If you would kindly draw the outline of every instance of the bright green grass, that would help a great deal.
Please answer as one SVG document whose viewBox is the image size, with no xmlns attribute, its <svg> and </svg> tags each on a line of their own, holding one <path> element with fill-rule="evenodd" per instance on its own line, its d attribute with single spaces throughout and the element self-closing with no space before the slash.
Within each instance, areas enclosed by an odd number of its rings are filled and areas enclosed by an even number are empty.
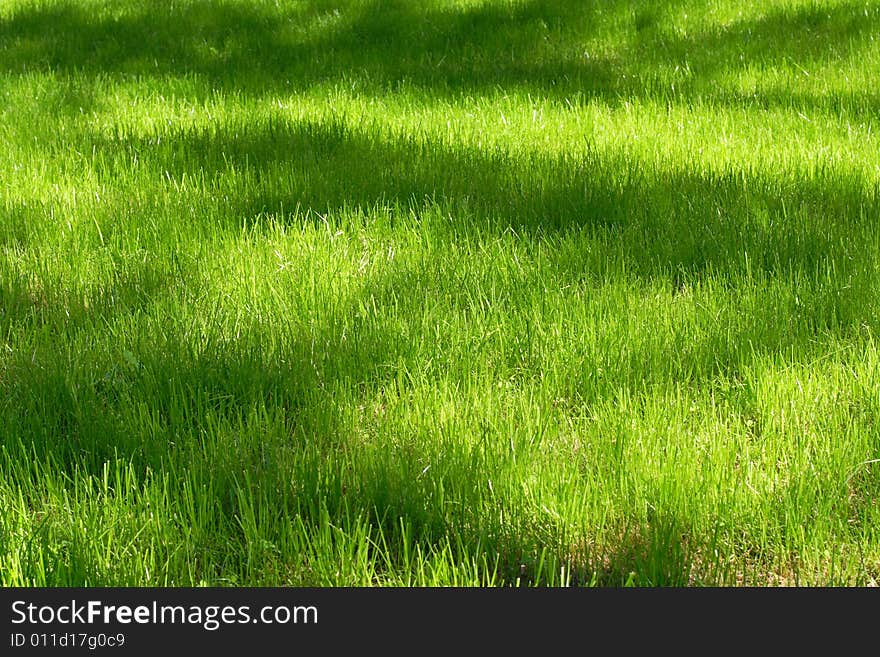
<svg viewBox="0 0 880 657">
<path fill-rule="evenodd" d="M 205 1 L 5 0 L 0 5 L 0 579 L 2 585 L 606 585 L 877 584 L 880 569 L 880 2 L 833 0 L 606 2 L 503 0 Z"/>
</svg>

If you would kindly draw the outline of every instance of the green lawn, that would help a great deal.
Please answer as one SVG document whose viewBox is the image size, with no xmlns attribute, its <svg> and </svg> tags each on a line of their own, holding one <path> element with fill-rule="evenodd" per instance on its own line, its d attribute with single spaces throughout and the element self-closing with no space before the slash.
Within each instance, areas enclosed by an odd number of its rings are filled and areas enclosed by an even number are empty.
<svg viewBox="0 0 880 657">
<path fill-rule="evenodd" d="M 880 0 L 675 1 L 567 0 L 3 0 L 0 4 L 0 584 L 24 586 L 357 585 L 877 585 L 880 566 Z"/>
</svg>

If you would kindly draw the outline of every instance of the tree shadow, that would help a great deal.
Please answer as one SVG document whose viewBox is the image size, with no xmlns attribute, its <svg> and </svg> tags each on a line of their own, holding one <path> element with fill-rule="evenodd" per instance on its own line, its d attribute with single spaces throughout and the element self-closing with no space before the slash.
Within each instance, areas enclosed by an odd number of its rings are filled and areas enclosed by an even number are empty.
<svg viewBox="0 0 880 657">
<path fill-rule="evenodd" d="M 398 0 L 382 2 L 376 0 L 337 6 L 321 2 L 282 10 L 230 2 L 199 2 L 116 12 L 111 8 L 96 14 L 66 3 L 18 10 L 0 24 L 0 70 L 10 73 L 53 70 L 71 74 L 189 78 L 205 94 L 217 89 L 260 96 L 298 91 L 326 83 L 347 86 L 361 93 L 385 93 L 405 84 L 438 96 L 519 90 L 550 98 L 640 98 L 685 99 L 697 97 L 727 102 L 733 97 L 718 82 L 756 66 L 792 65 L 804 71 L 826 62 L 855 58 L 880 28 L 880 12 L 867 10 L 862 2 L 846 2 L 827 9 L 817 4 L 793 9 L 778 9 L 763 16 L 689 32 L 677 28 L 679 2 L 642 5 L 623 0 L 601 3 L 523 1 L 515 4 L 485 4 L 462 10 L 443 10 Z M 805 94 L 796 99 L 765 97 L 760 89 L 744 98 L 750 102 L 825 106 L 826 97 Z M 615 30 L 617 45 L 589 53 L 590 42 L 605 30 Z M 876 110 L 877 95 L 865 90 L 853 90 L 850 95 L 861 105 Z"/>
<path fill-rule="evenodd" d="M 557 265 L 571 282 L 608 278 L 608 260 L 629 277 L 670 282 L 677 289 L 720 271 L 744 277 L 754 272 L 771 277 L 800 272 L 810 277 L 830 266 L 842 281 L 865 263 L 864 245 L 871 242 L 880 210 L 880 195 L 857 179 L 821 174 L 808 181 L 757 171 L 655 171 L 629 160 L 624 153 L 589 152 L 582 156 L 511 155 L 409 138 L 383 138 L 336 123 L 254 123 L 242 128 L 192 129 L 162 143 L 136 136 L 85 135 L 82 151 L 98 153 L 105 162 L 138 160 L 152 174 L 182 189 L 187 178 L 207 181 L 190 192 L 200 204 L 215 203 L 232 228 L 261 221 L 321 221 L 329 215 L 389 208 L 396 217 L 445 216 L 450 243 L 465 234 L 489 241 L 507 230 L 528 236 L 586 235 L 608 258 L 560 259 Z M 861 41 L 880 25 L 880 14 L 853 20 L 860 3 L 843 4 L 832 10 L 806 9 L 737 24 L 716 33 L 677 36 L 658 27 L 663 12 L 632 11 L 632 3 L 610 2 L 610 11 L 633 16 L 623 54 L 585 57 L 572 32 L 589 33 L 591 21 L 600 21 L 596 3 L 525 3 L 456 13 L 421 11 L 412 3 L 364 3 L 359 11 L 337 17 L 328 5 L 303 13 L 301 30 L 270 13 L 238 4 L 201 2 L 170 10 L 92 16 L 67 4 L 18 12 L 0 23 L 1 69 L 8 74 L 53 70 L 72 75 L 192 77 L 206 94 L 215 89 L 262 95 L 351 82 L 370 92 L 411 84 L 437 94 L 486 93 L 496 88 L 532 91 L 546 97 L 643 97 L 652 67 L 688 63 L 694 73 L 678 92 L 743 102 L 712 90 L 713 82 L 758 60 L 802 65 L 845 56 L 839 44 Z M 267 362 L 258 338 L 251 344 L 220 344 L 193 354 L 183 338 L 172 334 L 152 361 L 127 362 L 121 352 L 103 356 L 103 369 L 70 373 L 55 353 L 42 353 L 44 368 L 11 375 L 4 402 L 15 405 L 13 429 L 22 436 L 35 436 L 34 455 L 86 464 L 97 474 L 103 461 L 122 453 L 141 466 L 161 470 L 168 462 L 168 443 L 155 437 L 198 439 L 205 411 L 233 422 L 255 408 L 279 408 L 304 436 L 334 431 L 332 410 L 320 410 L 340 386 L 380 389 L 408 358 L 404 341 L 384 326 L 361 322 L 343 339 L 339 325 L 291 341 L 282 362 Z M 175 283 L 163 273 L 148 267 L 110 285 L 97 306 L 73 308 L 44 299 L 25 285 L 0 290 L 9 303 L 1 325 L 4 331 L 40 326 L 86 329 L 137 309 L 144 312 Z M 814 305 L 804 309 L 815 331 L 843 332 L 877 319 L 816 282 Z M 395 298 L 416 308 L 436 290 L 410 283 L 408 272 L 391 269 L 356 292 L 343 315 L 370 301 Z M 613 558 L 602 577 L 617 581 L 644 555 L 666 554 L 640 544 L 658 542 L 674 551 L 679 528 L 672 523 Z M 147 438 L 129 430 L 126 412 L 143 403 L 152 404 L 157 435 Z M 373 498 L 409 514 L 424 506 L 418 485 L 405 490 L 406 498 L 381 497 L 381 476 Z M 3 233 L 4 246 L 26 246 L 24 223 L 36 209 L 14 206 L 12 228 Z M 757 95 L 767 104 L 826 102 L 812 97 Z M 96 102 L 89 90 L 59 97 L 70 106 Z M 720 362 L 707 357 L 718 345 L 691 345 L 700 362 Z M 781 335 L 777 344 L 757 345 L 754 354 L 766 353 L 798 337 Z M 672 572 L 655 563 L 660 582 L 682 571 L 683 557 Z M 866 91 L 853 99 L 876 108 L 877 93 Z M 228 458 L 263 463 L 258 449 Z M 423 522 L 436 534 L 443 529 L 428 512 Z M 708 369 L 696 374 L 706 379 L 719 373 Z M 314 341 L 325 346 L 315 361 Z M 31 368 L 24 355 L 13 365 Z M 767 318 L 780 309 L 762 309 Z"/>
<path fill-rule="evenodd" d="M 699 275 L 706 271 L 740 273 L 746 268 L 769 273 L 798 271 L 815 273 L 825 263 L 844 269 L 861 260 L 860 244 L 871 237 L 871 222 L 880 212 L 879 189 L 856 176 L 818 170 L 811 178 L 730 167 L 719 171 L 656 167 L 632 161 L 624 152 L 588 150 L 579 155 L 515 154 L 447 144 L 438 139 L 385 137 L 338 122 L 268 121 L 239 128 L 193 128 L 159 144 L 152 137 L 92 135 L 83 144 L 104 162 L 137 160 L 169 187 L 185 189 L 187 180 L 203 181 L 186 192 L 200 202 L 219 203 L 236 228 L 260 220 L 316 221 L 337 213 L 391 209 L 399 216 L 417 218 L 427 213 L 442 214 L 452 236 L 482 232 L 491 236 L 507 230 L 528 234 L 586 232 L 623 258 L 625 269 L 634 275 L 650 277 L 677 272 Z"/>
<path fill-rule="evenodd" d="M 653 170 L 612 152 L 556 157 L 536 154 L 530 158 L 412 139 L 386 138 L 338 123 L 269 122 L 238 128 L 196 128 L 160 143 L 149 137 L 92 135 L 76 146 L 94 153 L 112 178 L 114 159 L 129 163 L 136 155 L 144 176 L 162 180 L 172 201 L 217 208 L 203 217 L 236 234 L 251 224 L 339 221 L 343 215 L 369 217 L 377 210 L 389 213 L 393 221 L 427 222 L 434 239 L 451 246 L 463 239 L 488 243 L 509 232 L 528 242 L 580 239 L 585 248 L 548 256 L 547 263 L 570 285 L 625 278 L 666 285 L 673 296 L 722 271 L 732 286 L 741 280 L 801 277 L 799 307 L 783 308 L 767 305 L 758 316 L 735 327 L 744 337 L 722 343 L 692 341 L 677 347 L 694 354 L 693 362 L 709 364 L 692 372 L 658 369 L 655 376 L 705 380 L 723 373 L 741 359 L 725 352 L 748 338 L 749 325 L 780 325 L 776 339 L 751 347 L 754 357 L 803 340 L 802 333 L 787 333 L 784 318 L 790 315 L 800 330 L 841 335 L 877 320 L 865 304 L 861 285 L 872 268 L 865 244 L 875 243 L 875 221 L 880 214 L 880 191 L 852 177 L 840 179 L 829 173 L 807 181 L 759 171 L 732 170 L 713 172 Z M 96 417 L 105 416 L 106 395 L 120 392 L 145 399 L 173 399 L 177 393 L 198 400 L 222 399 L 231 417 L 258 404 L 295 409 L 304 404 L 292 391 L 344 385 L 377 389 L 400 363 L 423 363 L 425 354 L 407 351 L 409 341 L 388 326 L 348 320 L 292 342 L 280 370 L 264 362 L 258 346 L 273 342 L 268 334 L 252 343 L 219 344 L 200 355 L 187 355 L 169 328 L 169 343 L 156 348 L 169 359 L 146 367 L 146 371 L 174 371 L 179 390 L 155 389 L 123 360 L 122 348 L 101 357 L 106 366 L 88 374 Z M 185 276 L 158 261 L 143 261 L 87 295 L 68 294 L 64 287 L 47 294 L 24 281 L 3 283 L 2 295 L 9 301 L 2 319 L 3 332 L 45 330 L 61 336 L 111 325 L 124 314 L 145 313 Z M 422 304 L 442 290 L 460 290 L 453 280 L 426 281 L 405 267 L 391 264 L 340 303 L 339 318 L 358 317 L 358 308 L 373 303 L 408 309 L 416 320 Z M 53 379 L 35 368 L 38 376 L 56 381 L 55 392 L 36 393 L 25 385 L 21 396 L 51 401 L 69 387 L 63 361 Z M 50 407 L 27 411 L 32 418 L 44 418 Z M 69 420 L 58 419 L 59 435 L 69 430 Z M 637 361 L 644 356 L 633 348 L 629 356 Z M 327 348 L 315 356 L 315 340 Z M 454 296 L 449 303 L 469 303 Z M 114 207 L 102 210 L 112 219 Z M 539 370 L 540 362 L 524 365 Z"/>
<path fill-rule="evenodd" d="M 36 224 L 40 217 L 45 214 L 42 204 L 15 202 L 0 208 L 0 247 L 12 250 L 22 250 L 27 248 L 31 241 L 31 226 Z"/>
</svg>

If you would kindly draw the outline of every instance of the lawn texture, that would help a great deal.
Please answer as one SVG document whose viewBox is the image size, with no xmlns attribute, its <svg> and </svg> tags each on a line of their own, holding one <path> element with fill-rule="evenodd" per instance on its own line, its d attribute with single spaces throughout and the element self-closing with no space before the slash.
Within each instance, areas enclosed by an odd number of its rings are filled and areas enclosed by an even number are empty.
<svg viewBox="0 0 880 657">
<path fill-rule="evenodd" d="M 880 576 L 880 1 L 874 0 L 675 1 L 451 0 L 174 0 L 4 0 L 0 5 L 0 584 L 5 586 L 192 585 L 397 586 L 596 585 L 603 586 L 876 585 Z"/>
</svg>

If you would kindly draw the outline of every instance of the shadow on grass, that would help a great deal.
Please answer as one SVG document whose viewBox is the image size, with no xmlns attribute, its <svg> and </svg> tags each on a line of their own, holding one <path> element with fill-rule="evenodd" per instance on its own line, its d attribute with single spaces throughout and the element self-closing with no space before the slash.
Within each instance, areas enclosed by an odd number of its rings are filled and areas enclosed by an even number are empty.
<svg viewBox="0 0 880 657">
<path fill-rule="evenodd" d="M 521 158 L 405 139 L 381 140 L 341 125 L 306 124 L 251 126 L 239 132 L 193 132 L 161 145 L 137 138 L 91 138 L 104 160 L 137 158 L 170 185 L 189 177 L 206 179 L 217 194 L 196 201 L 223 204 L 230 223 L 315 220 L 333 211 L 369 212 L 380 206 L 417 219 L 431 211 L 449 218 L 449 241 L 466 235 L 488 240 L 505 231 L 556 238 L 582 232 L 609 256 L 560 259 L 557 265 L 572 282 L 622 273 L 634 277 L 694 281 L 711 272 L 784 274 L 798 271 L 810 278 L 830 266 L 841 280 L 865 264 L 864 245 L 871 242 L 880 202 L 856 180 L 836 180 L 823 174 L 804 182 L 744 170 L 712 173 L 646 171 L 622 157 L 596 153 L 580 158 Z M 486 8 L 457 13 L 416 10 L 412 3 L 368 4 L 336 16 L 331 8 L 302 15 L 302 30 L 272 15 L 229 3 L 196 3 L 180 9 L 94 17 L 69 5 L 47 10 L 22 10 L 0 24 L 1 68 L 8 73 L 49 70 L 90 75 L 195 76 L 206 88 L 262 93 L 347 81 L 383 89 L 407 83 L 438 93 L 483 93 L 498 87 L 522 89 L 553 97 L 574 94 L 612 98 L 643 95 L 651 67 L 687 62 L 694 74 L 679 93 L 707 93 L 718 76 L 742 70 L 756 60 L 803 65 L 844 57 L 880 24 L 877 13 L 858 19 L 859 2 L 774 15 L 711 34 L 677 36 L 658 27 L 663 15 L 634 11 L 624 57 L 583 58 L 572 33 L 602 19 L 591 3 L 529 3 L 508 9 Z M 362 385 L 372 392 L 389 383 L 398 365 L 421 358 L 382 326 L 365 324 L 344 340 L 338 326 L 293 341 L 282 362 L 267 360 L 258 340 L 252 344 L 208 344 L 196 353 L 174 332 L 149 358 L 97 345 L 88 368 L 73 368 L 55 352 L 16 357 L 4 401 L 8 433 L 35 437 L 28 455 L 82 463 L 97 474 L 103 462 L 122 454 L 144 468 L 163 469 L 202 440 L 206 416 L 222 424 L 231 442 L 213 446 L 222 505 L 230 516 L 236 514 L 235 472 L 258 472 L 268 488 L 286 485 L 282 449 L 302 449 L 314 437 L 345 442 L 332 402 L 338 389 Z M 2 328 L 53 326 L 83 331 L 138 308 L 144 311 L 172 284 L 147 268 L 109 287 L 104 302 L 89 308 L 52 303 L 26 284 L 0 291 L 9 300 Z M 378 506 L 415 520 L 430 542 L 446 531 L 441 512 L 426 508 L 432 490 L 399 480 L 400 470 L 366 473 L 364 514 L 375 514 Z M 651 554 L 680 559 L 644 566 L 659 585 L 684 572 L 675 523 L 653 535 L 620 540 L 633 548 L 611 556 L 599 578 L 617 583 Z M 391 271 L 359 292 L 352 304 L 393 296 L 416 308 L 437 290 L 409 282 L 407 272 Z M 877 319 L 862 315 L 854 292 L 851 304 L 836 295 L 817 316 L 815 331 L 844 330 Z M 27 232 L 21 227 L 34 208 L 12 208 L 13 226 L 3 237 L 5 245 L 26 245 Z M 77 105 L 94 100 L 86 92 L 60 96 L 59 102 Z M 237 444 L 260 426 L 276 432 L 274 444 L 261 445 L 259 431 Z M 808 104 L 819 100 L 781 96 L 758 102 Z M 307 493 L 325 496 L 327 480 L 315 479 Z M 143 414 L 142 434 L 128 426 L 138 408 Z M 799 337 L 780 334 L 779 343 L 762 345 L 767 352 Z M 877 94 L 866 92 L 855 100 L 875 106 Z M 630 12 L 631 3 L 612 3 L 611 13 Z M 509 579 L 515 576 L 519 555 L 511 555 Z M 278 417 L 249 418 L 267 408 Z M 232 173 L 247 176 L 248 184 L 235 184 Z M 696 345 L 708 354 L 716 345 Z M 825 292 L 815 283 L 818 301 Z"/>
<path fill-rule="evenodd" d="M 398 138 L 385 141 L 342 125 L 304 122 L 194 131 L 157 144 L 148 138 L 90 138 L 81 148 L 95 151 L 112 176 L 114 158 L 125 164 L 136 158 L 148 179 L 149 173 L 189 204 L 222 208 L 205 215 L 229 221 L 228 229 L 239 232 L 243 223 L 320 221 L 354 212 L 368 221 L 374 209 L 387 209 L 398 221 L 423 221 L 440 243 L 489 242 L 510 231 L 529 245 L 545 238 L 556 244 L 568 239 L 583 247 L 547 257 L 559 279 L 572 283 L 618 279 L 662 281 L 672 293 L 723 272 L 729 280 L 801 276 L 799 307 L 764 307 L 764 324 L 779 328 L 755 349 L 769 352 L 820 333 L 844 333 L 875 322 L 874 308 L 864 306 L 864 279 L 871 266 L 876 220 L 880 213 L 880 193 L 854 178 L 839 180 L 820 172 L 811 180 L 734 170 L 718 173 L 645 170 L 620 155 L 589 152 L 581 158 L 522 157 Z M 283 368 L 265 362 L 258 349 L 242 353 L 237 345 L 207 345 L 201 355 L 179 353 L 151 369 L 174 372 L 175 389 L 151 388 L 141 379 L 122 385 L 147 399 L 192 395 L 198 400 L 222 399 L 231 415 L 256 405 L 300 407 L 301 399 L 290 391 L 363 382 L 378 386 L 400 362 L 415 365 L 426 355 L 407 350 L 406 341 L 381 325 L 362 324 L 347 341 L 340 326 L 295 341 Z M 122 314 L 150 313 L 151 304 L 187 275 L 148 260 L 125 269 L 103 288 L 77 297 L 69 288 L 45 291 L 24 280 L 3 282 L 3 296 L 10 300 L 1 319 L 4 332 L 26 330 L 66 336 L 113 324 Z M 368 281 L 338 317 L 355 316 L 358 306 L 375 302 L 411 309 L 416 319 L 425 300 L 445 290 L 462 290 L 454 275 L 438 272 L 436 281 L 390 265 L 381 277 Z M 116 370 L 125 370 L 121 348 L 93 371 L 78 376 L 93 383 L 95 417 L 103 415 L 100 387 L 112 389 Z M 678 345 L 716 368 L 689 374 L 698 378 L 715 376 L 726 360 L 724 344 Z M 50 399 L 64 389 L 70 373 L 56 362 L 55 392 L 26 387 L 21 396 Z M 28 412 L 34 419 L 71 404 L 58 401 Z M 763 324 L 760 316 L 738 326 L 747 338 L 749 327 Z M 97 221 L 113 221 L 117 208 L 108 207 Z M 176 353 L 173 342 L 156 346 L 158 353 Z M 57 435 L 69 434 L 68 421 L 59 419 Z M 789 313 L 798 332 L 779 321 Z M 39 209 L 12 208 L 15 217 Z M 315 363 L 314 342 L 325 346 Z M 186 188 L 186 178 L 204 183 Z M 7 239 L 21 240 L 15 228 Z M 195 423 L 201 402 L 195 402 Z"/>
<path fill-rule="evenodd" d="M 873 223 L 880 214 L 880 191 L 857 176 L 847 176 L 820 169 L 811 173 L 770 173 L 737 169 L 702 171 L 654 169 L 615 153 L 586 150 L 586 154 L 556 157 L 450 146 L 437 139 L 385 138 L 337 123 L 271 122 L 243 127 L 198 129 L 157 144 L 152 138 L 89 138 L 84 147 L 96 149 L 104 162 L 137 160 L 170 188 L 185 189 L 187 180 L 203 181 L 186 192 L 198 204 L 218 198 L 236 230 L 242 222 L 323 220 L 326 216 L 356 212 L 367 218 L 372 210 L 386 208 L 402 219 L 417 219 L 426 213 L 444 216 L 450 241 L 469 235 L 488 238 L 510 230 L 524 236 L 584 233 L 598 241 L 631 275 L 648 277 L 679 272 L 688 277 L 711 272 L 816 272 L 829 265 L 842 272 L 863 260 L 865 240 L 872 239 Z"/>
<path fill-rule="evenodd" d="M 678 29 L 680 2 L 644 5 L 620 0 L 602 3 L 526 1 L 509 5 L 487 4 L 462 10 L 441 9 L 409 2 L 364 0 L 339 6 L 322 2 L 274 10 L 230 2 L 198 2 L 159 8 L 86 10 L 70 3 L 18 10 L 0 24 L 0 69 L 10 73 L 51 70 L 89 75 L 192 76 L 207 94 L 216 89 L 263 95 L 304 89 L 321 83 L 341 84 L 363 92 L 387 92 L 405 83 L 435 95 L 520 90 L 551 98 L 594 97 L 609 99 L 649 96 L 686 99 L 696 95 L 724 102 L 826 106 L 827 97 L 777 97 L 759 92 L 739 97 L 724 94 L 718 80 L 761 66 L 789 65 L 804 70 L 826 63 L 858 58 L 880 27 L 880 13 L 858 2 L 775 10 L 762 16 L 692 32 Z M 866 90 L 849 94 L 862 107 L 877 108 L 876 94 Z M 600 52 L 588 53 L 589 43 L 596 38 L 614 38 L 615 47 L 597 46 Z"/>
<path fill-rule="evenodd" d="M 35 203 L 16 202 L 0 208 L 0 247 L 14 251 L 20 251 L 26 249 L 30 243 L 32 227 L 36 225 L 47 213 L 45 207 Z"/>
</svg>

